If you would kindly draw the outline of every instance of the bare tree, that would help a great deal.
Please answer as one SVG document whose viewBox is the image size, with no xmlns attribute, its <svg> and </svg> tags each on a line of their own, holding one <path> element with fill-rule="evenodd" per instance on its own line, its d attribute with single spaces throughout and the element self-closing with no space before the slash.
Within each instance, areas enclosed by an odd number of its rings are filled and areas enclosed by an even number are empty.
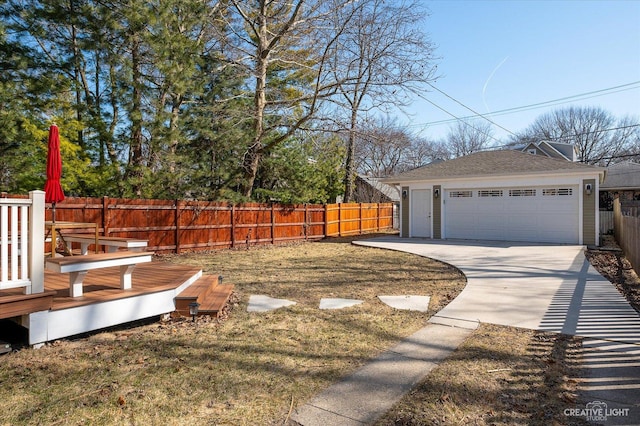
<svg viewBox="0 0 640 426">
<path fill-rule="evenodd" d="M 250 197 L 261 160 L 265 154 L 289 138 L 316 114 L 321 99 L 333 95 L 339 85 L 331 78 L 336 76 L 327 71 L 327 59 L 337 43 L 338 38 L 349 24 L 355 10 L 343 11 L 350 4 L 341 1 L 305 0 L 256 0 L 252 1 L 230 0 L 226 38 L 230 41 L 224 46 L 227 63 L 254 79 L 247 82 L 247 92 L 253 95 L 253 114 L 248 119 L 252 120 L 253 136 L 242 158 L 243 179 L 241 191 L 244 196 Z M 341 22 L 332 18 L 337 15 L 344 17 Z"/>
<path fill-rule="evenodd" d="M 483 121 L 469 121 L 461 120 L 456 122 L 450 129 L 445 139 L 444 145 L 450 156 L 455 158 L 483 150 L 488 148 L 493 137 L 493 130 L 490 123 Z"/>
<path fill-rule="evenodd" d="M 332 79 L 340 83 L 339 94 L 333 99 L 346 115 L 344 127 L 348 130 L 345 188 L 345 202 L 352 200 L 356 164 L 356 146 L 361 114 L 369 111 L 380 110 L 391 107 L 402 107 L 408 100 L 407 94 L 411 92 L 425 92 L 426 83 L 434 80 L 434 48 L 423 29 L 423 23 L 428 14 L 420 1 L 398 2 L 390 2 L 382 0 L 367 0 L 351 3 L 339 12 L 351 16 L 351 24 L 343 31 L 333 52 L 332 70 L 336 76 Z M 341 14 L 335 15 L 337 22 L 345 21 Z"/>
<path fill-rule="evenodd" d="M 367 121 L 356 136 L 355 152 L 356 166 L 358 173 L 374 177 L 390 176 L 425 164 L 440 158 L 447 157 L 441 145 L 418 137 L 408 132 L 406 128 L 398 124 L 397 119 L 380 118 L 371 121 Z"/>
<path fill-rule="evenodd" d="M 556 110 L 538 117 L 534 122 L 519 138 L 520 140 L 554 141 L 574 144 L 577 150 L 578 160 L 585 163 L 592 164 L 608 165 L 629 152 L 633 143 L 638 137 L 638 128 L 637 121 L 627 117 L 618 120 L 610 113 L 599 107 L 572 107 Z"/>
<path fill-rule="evenodd" d="M 421 138 L 414 138 L 412 141 L 411 147 L 405 155 L 405 161 L 403 167 L 398 172 L 410 170 L 427 164 L 436 161 L 449 159 L 450 155 L 444 143 L 437 141 L 431 141 Z"/>
</svg>

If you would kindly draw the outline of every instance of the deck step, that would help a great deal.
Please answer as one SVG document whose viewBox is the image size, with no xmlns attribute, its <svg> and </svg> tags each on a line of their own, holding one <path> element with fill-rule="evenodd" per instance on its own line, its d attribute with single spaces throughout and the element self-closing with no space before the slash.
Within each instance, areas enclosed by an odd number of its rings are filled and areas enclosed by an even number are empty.
<svg viewBox="0 0 640 426">
<path fill-rule="evenodd" d="M 234 284 L 219 284 L 211 291 L 206 299 L 204 299 L 199 308 L 199 314 L 204 315 L 218 316 L 229 300 L 234 289 Z"/>
<path fill-rule="evenodd" d="M 188 287 L 175 297 L 176 301 L 181 300 L 190 300 L 186 303 L 187 307 L 191 301 L 196 301 L 201 294 L 202 293 L 218 285 L 218 277 L 211 275 L 203 275 L 194 283 Z"/>
<path fill-rule="evenodd" d="M 199 315 L 205 315 L 218 316 L 228 301 L 233 291 L 234 286 L 229 284 L 218 284 L 218 276 L 205 275 L 175 297 L 176 310 L 180 315 L 189 316 L 189 304 L 193 302 L 199 303 Z"/>
</svg>

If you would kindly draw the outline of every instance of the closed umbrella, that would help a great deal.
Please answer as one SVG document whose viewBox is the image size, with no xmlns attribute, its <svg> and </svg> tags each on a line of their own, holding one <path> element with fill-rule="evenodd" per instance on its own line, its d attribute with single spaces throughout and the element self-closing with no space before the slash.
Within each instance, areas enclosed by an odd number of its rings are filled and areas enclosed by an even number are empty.
<svg viewBox="0 0 640 426">
<path fill-rule="evenodd" d="M 46 171 L 46 180 L 44 188 L 45 194 L 45 203 L 52 203 L 52 221 L 55 222 L 55 207 L 56 203 L 63 201 L 65 197 L 60 182 L 62 171 L 62 161 L 60 151 L 60 143 L 58 127 L 54 124 L 49 128 L 48 149 Z"/>
</svg>

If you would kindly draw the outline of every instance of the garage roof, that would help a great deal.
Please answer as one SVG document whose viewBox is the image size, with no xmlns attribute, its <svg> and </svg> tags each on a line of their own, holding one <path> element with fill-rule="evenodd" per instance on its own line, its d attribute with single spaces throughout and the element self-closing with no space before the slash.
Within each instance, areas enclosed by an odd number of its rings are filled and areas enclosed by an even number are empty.
<svg viewBox="0 0 640 426">
<path fill-rule="evenodd" d="M 606 169 L 589 165 L 539 156 L 512 150 L 500 150 L 496 151 L 485 151 L 476 153 L 450 160 L 429 164 L 383 180 L 389 183 L 397 183 L 414 181 L 451 178 L 498 176 L 555 173 L 596 172 L 603 174 Z"/>
</svg>

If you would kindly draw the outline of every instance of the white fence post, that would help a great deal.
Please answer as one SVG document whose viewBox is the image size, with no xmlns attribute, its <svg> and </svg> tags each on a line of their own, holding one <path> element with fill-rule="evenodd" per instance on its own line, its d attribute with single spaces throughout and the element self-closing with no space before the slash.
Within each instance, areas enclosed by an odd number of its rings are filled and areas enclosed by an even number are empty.
<svg viewBox="0 0 640 426">
<path fill-rule="evenodd" d="M 45 192 L 37 190 L 29 193 L 32 204 L 29 213 L 29 242 L 28 246 L 29 270 L 29 275 L 31 279 L 31 293 L 37 293 L 44 292 L 44 245 L 45 229 L 44 225 L 45 219 Z"/>
</svg>

